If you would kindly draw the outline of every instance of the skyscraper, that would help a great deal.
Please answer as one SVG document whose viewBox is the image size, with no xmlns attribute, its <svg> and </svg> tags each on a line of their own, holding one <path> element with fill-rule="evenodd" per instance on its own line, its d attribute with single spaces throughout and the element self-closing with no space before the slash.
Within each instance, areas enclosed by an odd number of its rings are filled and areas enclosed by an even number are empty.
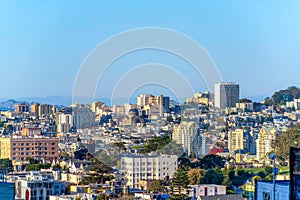
<svg viewBox="0 0 300 200">
<path fill-rule="evenodd" d="M 220 82 L 222 83 L 215 84 L 215 107 L 217 108 L 224 109 L 228 107 L 231 108 L 231 107 L 235 107 L 237 102 L 239 101 L 239 85 L 235 83 L 231 82 Z"/>
</svg>

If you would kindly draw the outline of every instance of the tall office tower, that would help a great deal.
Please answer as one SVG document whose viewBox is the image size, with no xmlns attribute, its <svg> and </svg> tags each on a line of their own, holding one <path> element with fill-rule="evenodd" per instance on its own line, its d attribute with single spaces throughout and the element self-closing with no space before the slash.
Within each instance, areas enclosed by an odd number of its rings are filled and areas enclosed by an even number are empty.
<svg viewBox="0 0 300 200">
<path fill-rule="evenodd" d="M 235 83 L 231 82 L 220 82 L 222 83 L 215 84 L 215 107 L 217 108 L 224 109 L 228 107 L 231 108 L 231 107 L 235 107 L 237 102 L 239 101 L 239 85 Z"/>
</svg>

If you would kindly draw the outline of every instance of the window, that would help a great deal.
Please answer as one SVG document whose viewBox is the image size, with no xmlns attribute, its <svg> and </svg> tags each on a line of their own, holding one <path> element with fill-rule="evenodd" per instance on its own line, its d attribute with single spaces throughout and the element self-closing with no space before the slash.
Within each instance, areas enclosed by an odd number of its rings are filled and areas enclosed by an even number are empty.
<svg viewBox="0 0 300 200">
<path fill-rule="evenodd" d="M 263 192 L 263 200 L 270 200 L 270 193 L 268 192 Z"/>
</svg>

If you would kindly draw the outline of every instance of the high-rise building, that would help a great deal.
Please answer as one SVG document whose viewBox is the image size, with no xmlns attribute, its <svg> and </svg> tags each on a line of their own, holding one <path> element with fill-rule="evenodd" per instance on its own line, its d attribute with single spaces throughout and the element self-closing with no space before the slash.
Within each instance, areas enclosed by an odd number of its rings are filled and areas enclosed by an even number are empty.
<svg viewBox="0 0 300 200">
<path fill-rule="evenodd" d="M 32 104 L 31 106 L 30 104 L 30 109 L 31 113 L 35 116 L 38 116 L 39 115 L 40 105 L 41 104 Z"/>
<path fill-rule="evenodd" d="M 184 150 L 185 151 L 186 151 L 188 155 L 192 155 L 193 154 L 196 156 L 202 155 L 206 153 L 206 141 L 203 133 L 200 129 L 198 123 L 194 121 L 183 121 L 178 125 L 174 125 L 174 130 L 172 136 L 172 140 L 176 142 L 177 144 L 181 144 Z"/>
<path fill-rule="evenodd" d="M 272 151 L 272 147 L 271 146 L 272 142 L 275 138 L 276 133 L 276 129 L 269 127 L 262 127 L 258 135 L 258 137 L 256 140 L 256 152 L 257 160 L 261 163 L 263 163 L 270 159 L 269 158 L 266 154 Z"/>
<path fill-rule="evenodd" d="M 45 104 L 32 104 L 30 107 L 31 112 L 33 115 L 41 117 L 41 116 L 45 116 L 50 115 L 54 113 L 55 107 L 53 105 Z"/>
<path fill-rule="evenodd" d="M 140 188 L 139 181 L 144 180 L 161 180 L 167 177 L 172 178 L 177 168 L 178 163 L 177 162 L 178 156 L 174 155 L 139 155 L 132 154 L 128 155 L 124 155 L 121 159 L 121 169 L 125 171 L 126 186 L 128 186 L 131 188 Z"/>
<path fill-rule="evenodd" d="M 64 133 L 70 131 L 70 129 L 74 128 L 73 125 L 73 115 L 71 113 L 65 112 L 67 113 L 62 112 L 58 114 L 57 119 L 57 132 L 62 133 Z"/>
<path fill-rule="evenodd" d="M 228 107 L 231 108 L 236 106 L 236 104 L 239 100 L 239 85 L 235 83 L 231 82 L 220 82 L 222 83 L 215 84 L 215 107 L 220 109 L 224 109 Z"/>
<path fill-rule="evenodd" d="M 39 112 L 39 116 L 43 116 L 50 115 L 54 113 L 54 109 L 53 105 L 45 104 L 41 104 L 40 107 Z"/>
<path fill-rule="evenodd" d="M 237 130 L 233 130 L 229 131 L 228 136 L 228 148 L 230 151 L 230 153 L 234 153 L 234 151 L 238 150 L 242 150 L 246 152 L 246 153 L 249 152 L 255 153 L 255 134 L 249 129 L 235 129 Z"/>
<path fill-rule="evenodd" d="M 29 106 L 23 103 L 15 105 L 15 113 L 20 113 L 29 112 Z"/>
</svg>

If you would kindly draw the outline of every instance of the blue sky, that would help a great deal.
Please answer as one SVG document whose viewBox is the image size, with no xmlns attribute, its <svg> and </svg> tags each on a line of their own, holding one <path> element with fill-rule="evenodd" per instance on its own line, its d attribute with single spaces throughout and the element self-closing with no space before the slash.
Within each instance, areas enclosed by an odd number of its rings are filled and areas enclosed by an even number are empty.
<svg viewBox="0 0 300 200">
<path fill-rule="evenodd" d="M 72 95 L 73 86 L 77 72 L 82 62 L 93 48 L 104 40 L 113 35 L 129 29 L 144 27 L 162 27 L 176 30 L 190 36 L 206 49 L 216 64 L 222 76 L 224 81 L 234 81 L 240 84 L 242 96 L 270 95 L 275 91 L 293 85 L 300 86 L 300 1 L 294 1 L 209 1 L 184 1 L 180 0 L 164 1 L 122 1 L 111 3 L 112 1 L 4 1 L 0 2 L 0 67 L 1 71 L 0 84 L 2 89 L 0 94 L 0 98 L 38 97 L 56 95 Z M 159 61 L 163 59 L 171 65 L 182 62 L 167 55 L 156 55 L 158 52 L 144 52 L 145 56 L 137 55 L 130 55 L 122 61 L 116 62 L 104 79 L 101 87 L 110 89 L 113 84 L 111 77 L 117 76 L 120 67 L 131 63 L 138 63 Z M 206 89 L 201 79 L 196 79 L 188 69 L 186 77 L 190 77 L 193 87 L 199 91 Z M 97 97 L 108 97 L 109 92 L 102 89 L 97 93 Z M 145 92 L 151 91 L 147 86 Z M 141 88 L 138 92 L 144 92 Z"/>
</svg>

